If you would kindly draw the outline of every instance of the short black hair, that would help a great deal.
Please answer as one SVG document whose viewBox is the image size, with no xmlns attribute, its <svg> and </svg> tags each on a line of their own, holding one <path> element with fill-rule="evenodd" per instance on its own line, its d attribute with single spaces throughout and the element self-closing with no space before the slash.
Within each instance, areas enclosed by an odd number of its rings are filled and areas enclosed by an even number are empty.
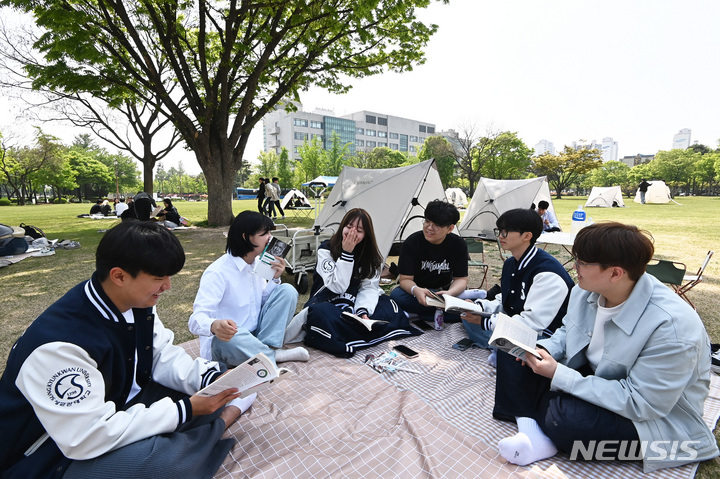
<svg viewBox="0 0 720 479">
<path fill-rule="evenodd" d="M 279 181 L 279 178 L 277 177 L 273 177 L 272 180 L 272 182 Z"/>
<path fill-rule="evenodd" d="M 654 254 L 654 239 L 648 231 L 640 229 L 636 226 L 615 222 L 605 222 L 592 224 L 583 228 L 577 233 L 572 249 L 573 256 L 582 261 L 590 263 L 599 263 L 604 270 L 615 265 L 625 269 L 630 280 L 637 281 L 645 273 L 647 264 L 652 258 Z"/>
<path fill-rule="evenodd" d="M 541 209 L 547 210 L 549 207 L 549 202 L 544 200 L 542 200 L 538 202 L 538 208 Z"/>
<path fill-rule="evenodd" d="M 453 204 L 440 200 L 433 200 L 426 205 L 424 216 L 427 220 L 431 221 L 437 225 L 443 227 L 454 225 L 459 221 L 460 215 L 457 209 Z"/>
<path fill-rule="evenodd" d="M 100 281 L 105 280 L 109 275 L 111 269 L 118 266 L 135 278 L 141 272 L 156 276 L 171 276 L 179 272 L 184 265 L 185 257 L 183 248 L 176 236 L 165 227 L 155 222 L 145 221 L 132 221 L 121 223 L 107 231 L 101 240 L 96 251 L 96 270 Z"/>
<path fill-rule="evenodd" d="M 524 232 L 530 232 L 532 235 L 531 244 L 534 244 L 542 233 L 543 229 L 543 222 L 540 216 L 533 210 L 522 208 L 517 208 L 505 212 L 497 219 L 496 224 L 497 228 L 501 230 Z"/>
<path fill-rule="evenodd" d="M 231 225 L 228 234 L 226 248 L 232 256 L 243 257 L 257 246 L 250 242 L 250 236 L 257 234 L 263 234 L 274 229 L 274 224 L 270 218 L 257 212 L 246 210 L 236 216 Z"/>
</svg>

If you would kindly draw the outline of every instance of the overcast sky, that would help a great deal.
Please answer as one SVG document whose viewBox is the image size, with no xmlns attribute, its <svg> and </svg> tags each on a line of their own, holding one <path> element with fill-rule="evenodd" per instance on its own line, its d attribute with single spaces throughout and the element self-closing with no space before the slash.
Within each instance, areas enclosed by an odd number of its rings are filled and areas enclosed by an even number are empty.
<svg viewBox="0 0 720 479">
<path fill-rule="evenodd" d="M 301 96 L 306 111 L 318 108 L 332 109 L 339 116 L 363 109 L 434 123 L 439 131 L 473 124 L 483 132 L 489 127 L 517 132 L 530 148 L 543 138 L 553 142 L 557 150 L 574 141 L 599 141 L 608 136 L 618 142 L 619 156 L 654 153 L 672 148 L 673 136 L 682 128 L 692 129 L 692 140 L 716 148 L 720 133 L 720 1 L 711 0 L 493 0 L 451 0 L 449 6 L 436 2 L 421 14 L 422 20 L 440 25 L 426 51 L 427 62 L 404 75 L 388 73 L 355 81 L 351 93 L 337 97 L 315 88 Z M 254 159 L 262 146 L 262 129 L 255 128 L 245 157 Z M 201 171 L 190 155 L 179 154 L 189 174 Z"/>
</svg>

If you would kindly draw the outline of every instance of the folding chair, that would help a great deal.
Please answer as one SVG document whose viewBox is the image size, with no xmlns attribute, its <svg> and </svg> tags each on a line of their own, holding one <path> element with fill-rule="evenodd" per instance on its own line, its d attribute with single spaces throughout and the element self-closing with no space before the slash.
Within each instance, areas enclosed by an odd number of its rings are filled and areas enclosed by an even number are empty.
<svg viewBox="0 0 720 479">
<path fill-rule="evenodd" d="M 648 273 L 655 277 L 660 281 L 669 285 L 676 292 L 682 283 L 687 268 L 684 263 L 662 260 L 652 258 L 657 263 L 649 263 L 646 268 L 647 273 Z"/>
<path fill-rule="evenodd" d="M 482 240 L 473 238 L 464 238 L 468 251 L 468 268 L 476 267 L 481 269 L 483 273 L 479 288 L 482 289 L 487 289 L 487 275 L 489 266 L 485 263 L 484 252 L 484 244 Z M 481 261 L 471 259 L 473 254 L 481 254 Z"/>
<path fill-rule="evenodd" d="M 695 309 L 696 309 L 694 305 L 687 296 L 688 292 L 703 280 L 703 274 L 710 260 L 714 253 L 713 251 L 709 251 L 705 259 L 695 275 L 685 275 L 683 279 L 684 283 L 676 289 L 677 294 L 681 296 L 685 300 Z"/>
</svg>

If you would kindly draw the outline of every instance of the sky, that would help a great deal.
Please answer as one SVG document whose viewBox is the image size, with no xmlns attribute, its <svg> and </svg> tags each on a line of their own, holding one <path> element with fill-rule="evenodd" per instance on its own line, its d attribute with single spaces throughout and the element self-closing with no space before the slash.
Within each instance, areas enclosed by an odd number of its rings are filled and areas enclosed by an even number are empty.
<svg viewBox="0 0 720 479">
<path fill-rule="evenodd" d="M 419 13 L 420 20 L 440 26 L 426 49 L 426 63 L 404 74 L 387 73 L 352 81 L 353 87 L 347 95 L 332 95 L 316 87 L 300 95 L 305 110 L 332 109 L 338 117 L 362 109 L 436 124 L 437 131 L 474 127 L 479 131 L 514 131 L 531 148 L 542 139 L 552 141 L 558 151 L 565 145 L 610 137 L 618 142 L 619 157 L 671 149 L 674 135 L 682 128 L 692 129 L 692 140 L 716 148 L 720 137 L 720 30 L 720 2 L 709 0 L 450 0 L 448 6 L 436 1 Z M 169 160 L 162 161 L 166 168 L 182 160 L 187 173 L 196 174 L 201 170 L 190 153 L 179 151 Z M 244 157 L 254 159 L 262 148 L 261 125 L 254 130 Z M 46 129 L 69 143 L 77 132 L 61 133 Z M 10 119 L 13 115 L 0 115 L 0 129 Z"/>
</svg>

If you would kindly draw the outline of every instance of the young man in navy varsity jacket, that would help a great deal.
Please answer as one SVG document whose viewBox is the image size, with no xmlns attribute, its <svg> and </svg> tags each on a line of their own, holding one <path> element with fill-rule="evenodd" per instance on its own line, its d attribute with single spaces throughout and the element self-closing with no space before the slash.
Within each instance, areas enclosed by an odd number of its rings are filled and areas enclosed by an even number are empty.
<svg viewBox="0 0 720 479">
<path fill-rule="evenodd" d="M 537 331 L 539 337 L 548 337 L 560 326 L 567 309 L 569 294 L 574 285 L 572 278 L 560 263 L 550 254 L 534 246 L 543 230 L 543 221 L 533 209 L 513 209 L 502 214 L 496 222 L 495 234 L 499 239 L 501 246 L 513 255 L 504 262 L 501 278 L 501 294 L 491 301 L 476 300 L 487 313 L 503 312 Z M 515 421 L 521 409 L 518 403 L 522 397 L 526 382 L 539 381 L 538 377 L 509 354 L 501 351 L 496 353 L 496 365 L 497 369 L 495 403 L 493 415 L 496 419 Z M 487 341 L 487 331 L 483 330 L 483 320 L 479 315 L 466 314 L 460 315 L 470 338 Z"/>
<path fill-rule="evenodd" d="M 200 359 L 194 361 L 181 347 L 173 345 L 173 333 L 164 327 L 157 316 L 155 306 L 162 293 L 171 287 L 170 277 L 183 268 L 185 256 L 178 239 L 163 226 L 150 222 L 122 222 L 108 231 L 99 244 L 96 254 L 96 270 L 91 279 L 77 285 L 40 315 L 14 344 L 0 383 L 0 467 L 1 478 L 94 478 L 118 474 L 124 478 L 157 477 L 211 477 L 221 464 L 234 441 L 221 438 L 225 428 L 242 414 L 239 407 L 222 407 L 238 396 L 235 388 L 209 398 L 194 396 L 199 389 L 215 380 L 221 373 L 220 364 Z"/>
</svg>

